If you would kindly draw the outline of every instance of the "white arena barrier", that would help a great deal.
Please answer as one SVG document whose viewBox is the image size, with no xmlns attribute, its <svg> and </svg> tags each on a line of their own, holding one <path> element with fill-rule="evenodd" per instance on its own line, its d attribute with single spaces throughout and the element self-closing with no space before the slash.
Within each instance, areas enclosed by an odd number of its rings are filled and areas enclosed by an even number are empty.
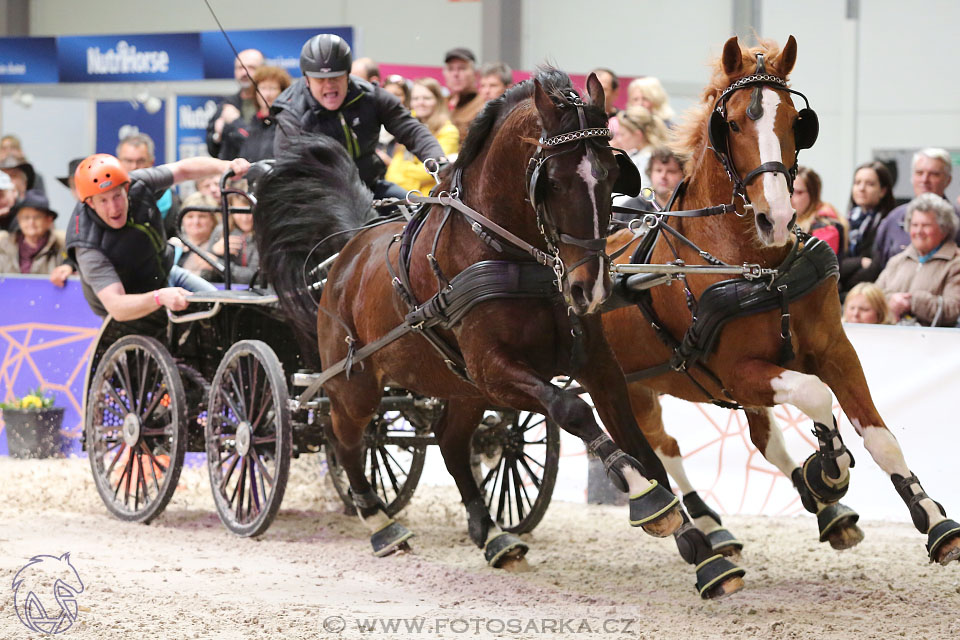
<svg viewBox="0 0 960 640">
<path fill-rule="evenodd" d="M 932 497 L 941 502 L 955 519 L 960 513 L 960 500 L 953 489 L 960 485 L 960 463 L 957 446 L 960 442 L 960 329 L 856 325 L 844 326 L 861 360 L 874 402 L 886 423 L 900 443 L 908 464 Z M 750 441 L 748 425 L 742 412 L 726 410 L 710 404 L 694 404 L 663 396 L 664 426 L 679 442 L 689 478 L 705 500 L 722 514 L 791 515 L 805 513 L 789 479 L 768 463 Z M 888 479 L 862 446 L 862 441 L 836 403 L 834 408 L 844 440 L 856 458 L 849 491 L 843 502 L 858 511 L 863 518 L 910 522 L 908 512 Z M 561 464 L 553 499 L 586 502 L 587 460 L 583 444 L 564 432 L 561 442 Z M 799 464 L 815 449 L 815 438 L 811 435 L 812 421 L 793 407 L 781 405 L 774 409 L 789 450 Z M 436 448 L 431 446 L 421 483 L 453 485 Z"/>
</svg>

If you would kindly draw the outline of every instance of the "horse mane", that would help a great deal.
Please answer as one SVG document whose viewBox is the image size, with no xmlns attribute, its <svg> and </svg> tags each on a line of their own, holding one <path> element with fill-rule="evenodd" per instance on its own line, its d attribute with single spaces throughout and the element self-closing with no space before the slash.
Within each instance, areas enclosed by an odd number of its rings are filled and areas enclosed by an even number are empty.
<svg viewBox="0 0 960 640">
<path fill-rule="evenodd" d="M 741 48 L 742 59 L 743 63 L 741 72 L 728 76 L 723 69 L 721 55 L 712 61 L 712 77 L 702 93 L 700 103 L 685 111 L 681 122 L 673 133 L 670 146 L 679 156 L 687 158 L 687 166 L 685 172 L 689 176 L 690 165 L 697 152 L 708 144 L 707 123 L 717 98 L 731 83 L 745 76 L 752 75 L 756 68 L 757 54 L 763 54 L 767 73 L 787 81 L 787 76 L 778 68 L 780 47 L 774 40 L 761 39 L 756 47 Z"/>
<path fill-rule="evenodd" d="M 540 66 L 533 77 L 510 88 L 501 96 L 487 103 L 473 121 L 456 160 L 455 167 L 467 167 L 479 157 L 492 133 L 513 110 L 527 100 L 532 98 L 534 90 L 534 79 L 538 80 L 544 90 L 556 104 L 562 106 L 571 104 L 566 92 L 574 90 L 573 84 L 568 74 L 551 66 Z M 597 127 L 605 126 L 606 116 L 601 106 L 588 105 L 584 109 L 589 126 Z M 562 125 L 566 129 L 580 128 L 575 109 L 562 109 Z"/>
<path fill-rule="evenodd" d="M 375 219 L 376 213 L 371 206 L 373 196 L 360 179 L 356 165 L 339 142 L 327 136 L 318 134 L 302 134 L 289 140 L 289 147 L 282 150 L 273 169 L 258 180 L 256 192 L 257 204 L 254 210 L 254 234 L 259 250 L 261 272 L 277 292 L 282 309 L 293 322 L 296 328 L 308 336 L 315 337 L 317 304 L 304 281 L 304 266 L 309 258 L 307 270 L 340 250 L 357 232 L 359 227 Z"/>
</svg>

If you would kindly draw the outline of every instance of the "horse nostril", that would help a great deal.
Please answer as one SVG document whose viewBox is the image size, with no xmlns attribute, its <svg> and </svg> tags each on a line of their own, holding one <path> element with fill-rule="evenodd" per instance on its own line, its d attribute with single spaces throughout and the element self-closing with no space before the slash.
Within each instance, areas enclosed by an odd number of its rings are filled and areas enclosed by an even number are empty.
<svg viewBox="0 0 960 640">
<path fill-rule="evenodd" d="M 773 230 L 773 223 L 765 213 L 760 212 L 756 214 L 756 221 L 757 225 L 762 232 L 767 233 Z"/>
<path fill-rule="evenodd" d="M 578 307 L 583 308 L 588 306 L 586 294 L 582 285 L 578 283 L 579 284 L 573 284 L 570 289 L 570 294 L 573 304 Z"/>
</svg>

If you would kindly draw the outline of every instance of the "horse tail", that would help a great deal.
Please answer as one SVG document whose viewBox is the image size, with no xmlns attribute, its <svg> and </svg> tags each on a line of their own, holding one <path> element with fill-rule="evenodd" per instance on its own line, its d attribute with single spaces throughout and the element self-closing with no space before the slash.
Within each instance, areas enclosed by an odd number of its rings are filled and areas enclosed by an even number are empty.
<svg viewBox="0 0 960 640">
<path fill-rule="evenodd" d="M 254 232 L 259 252 L 261 273 L 277 292 L 281 308 L 300 332 L 316 341 L 317 292 L 309 288 L 318 276 L 309 274 L 314 267 L 337 252 L 367 223 L 377 216 L 371 205 L 373 196 L 361 180 L 355 163 L 340 143 L 328 136 L 303 134 L 297 137 L 279 154 L 274 168 L 258 180 L 256 189 L 257 205 L 254 212 Z"/>
</svg>

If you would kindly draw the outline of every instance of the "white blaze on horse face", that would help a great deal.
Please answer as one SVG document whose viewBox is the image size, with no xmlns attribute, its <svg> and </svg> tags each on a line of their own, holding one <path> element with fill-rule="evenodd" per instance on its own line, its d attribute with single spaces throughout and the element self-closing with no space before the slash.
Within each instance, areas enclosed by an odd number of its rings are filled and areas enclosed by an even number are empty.
<svg viewBox="0 0 960 640">
<path fill-rule="evenodd" d="M 766 213 L 774 226 L 773 235 L 773 242 L 778 245 L 783 244 L 790 238 L 788 226 L 794 214 L 786 177 L 782 173 L 764 172 L 761 176 L 764 194 L 769 209 Z M 780 95 L 770 88 L 762 88 L 763 116 L 755 123 L 758 134 L 758 144 L 761 164 L 769 162 L 783 162 L 781 146 L 775 130 L 776 115 L 781 102 Z"/>
<path fill-rule="evenodd" d="M 596 156 L 587 150 L 578 166 L 577 172 L 586 185 L 590 198 L 592 208 L 594 227 L 594 238 L 600 237 L 599 213 L 597 203 L 596 189 L 598 182 L 592 160 Z M 599 265 L 598 274 L 591 292 L 587 313 L 594 313 L 605 298 L 603 270 L 604 265 L 602 256 L 598 256 Z"/>
</svg>

